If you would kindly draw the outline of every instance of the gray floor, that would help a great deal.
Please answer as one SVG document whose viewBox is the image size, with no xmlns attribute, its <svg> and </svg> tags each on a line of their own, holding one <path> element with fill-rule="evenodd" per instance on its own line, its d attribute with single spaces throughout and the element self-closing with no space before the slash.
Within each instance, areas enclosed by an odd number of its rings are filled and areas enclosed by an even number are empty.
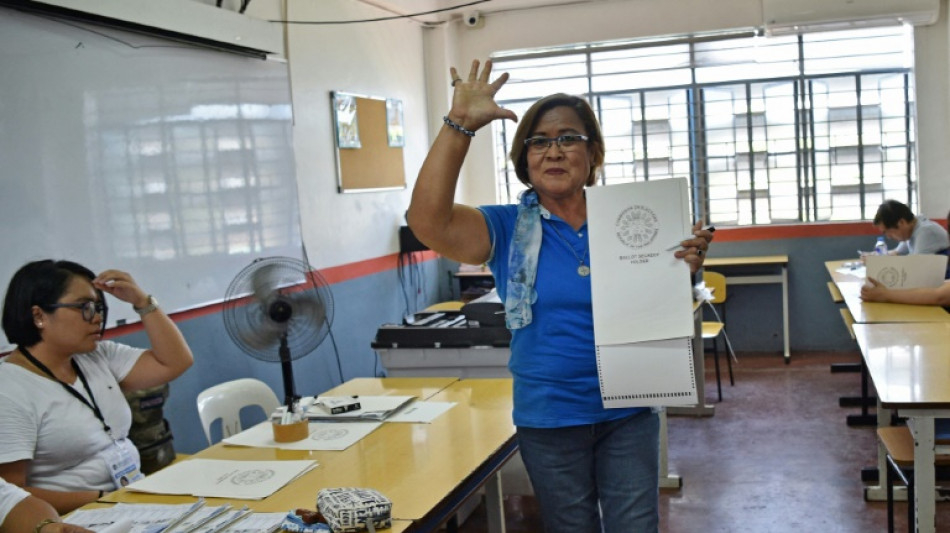
<svg viewBox="0 0 950 533">
<path fill-rule="evenodd" d="M 684 479 L 681 490 L 661 490 L 661 530 L 668 533 L 719 532 L 859 532 L 886 531 L 886 508 L 884 502 L 864 502 L 861 468 L 876 466 L 876 440 L 873 427 L 848 427 L 845 417 L 860 410 L 839 408 L 837 398 L 860 393 L 860 374 L 830 373 L 830 363 L 858 361 L 858 353 L 795 353 L 787 366 L 778 354 L 742 354 L 735 370 L 736 386 L 723 385 L 723 403 L 716 403 L 715 377 L 707 371 L 707 401 L 717 406 L 713 418 L 675 417 L 669 418 L 670 470 Z M 532 497 L 506 497 L 507 532 L 541 532 L 536 507 Z M 463 533 L 485 532 L 484 511 L 478 508 L 459 530 Z M 937 503 L 937 531 L 950 531 L 950 503 Z M 906 531 L 906 504 L 900 501 L 896 508 L 897 532 Z"/>
</svg>

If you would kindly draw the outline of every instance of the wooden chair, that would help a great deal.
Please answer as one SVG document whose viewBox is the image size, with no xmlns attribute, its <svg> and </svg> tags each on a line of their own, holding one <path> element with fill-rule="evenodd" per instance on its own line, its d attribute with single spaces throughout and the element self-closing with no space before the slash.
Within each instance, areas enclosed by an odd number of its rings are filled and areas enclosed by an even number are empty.
<svg viewBox="0 0 950 533">
<path fill-rule="evenodd" d="M 844 301 L 843 296 L 837 286 L 833 281 L 827 282 L 827 286 L 832 298 L 833 303 L 843 303 Z"/>
<path fill-rule="evenodd" d="M 850 336 L 852 340 L 856 340 L 853 328 L 855 321 L 853 316 L 847 308 L 841 308 L 839 310 Z"/>
<path fill-rule="evenodd" d="M 712 299 L 708 301 L 713 305 L 719 305 L 718 313 L 722 321 L 702 321 L 702 337 L 704 341 L 708 339 L 712 341 L 716 375 L 718 396 L 719 401 L 722 401 L 722 394 L 718 344 L 718 338 L 724 331 L 725 313 L 724 304 L 727 298 L 726 277 L 720 273 L 704 271 L 703 278 L 706 287 L 712 291 Z M 730 381 L 730 385 L 734 385 L 734 378 L 730 355 L 727 343 L 726 348 L 726 356 Z"/>
<path fill-rule="evenodd" d="M 914 476 L 914 441 L 909 429 L 905 426 L 890 426 L 877 429 L 880 444 L 885 448 L 887 466 L 886 475 L 887 515 L 888 533 L 894 533 L 894 500 L 893 489 L 896 475 L 907 488 L 908 531 L 915 531 Z M 950 455 L 937 455 L 936 460 L 937 471 L 936 480 L 943 480 L 950 479 Z M 938 435 L 937 443 L 947 443 Z"/>
</svg>

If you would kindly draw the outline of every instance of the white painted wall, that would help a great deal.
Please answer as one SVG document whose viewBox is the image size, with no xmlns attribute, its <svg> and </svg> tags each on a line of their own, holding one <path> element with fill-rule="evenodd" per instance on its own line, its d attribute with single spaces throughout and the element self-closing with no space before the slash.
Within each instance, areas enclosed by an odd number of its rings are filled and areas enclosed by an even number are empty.
<svg viewBox="0 0 950 533">
<path fill-rule="evenodd" d="M 346 264 L 392 254 L 398 250 L 397 228 L 405 223 L 403 215 L 408 206 L 410 190 L 429 145 L 426 121 L 426 72 L 424 64 L 422 26 L 407 19 L 381 22 L 333 25 L 288 25 L 285 29 L 295 118 L 294 141 L 303 236 L 311 264 L 318 268 Z M 406 190 L 339 194 L 333 124 L 329 93 L 335 90 L 364 95 L 403 100 L 406 143 L 404 150 L 404 169 L 409 185 Z M 350 20 L 385 17 L 392 14 L 353 0 L 288 1 L 286 17 L 291 20 Z M 286 16 L 270 2 L 252 2 L 247 14 L 272 20 Z M 262 11 L 251 10 L 260 3 Z"/>
<path fill-rule="evenodd" d="M 945 218 L 950 208 L 950 92 L 948 88 L 950 84 L 950 22 L 947 0 L 941 0 L 940 17 L 934 25 L 917 28 L 915 32 L 915 69 L 917 106 L 920 213 L 933 218 Z"/>
</svg>

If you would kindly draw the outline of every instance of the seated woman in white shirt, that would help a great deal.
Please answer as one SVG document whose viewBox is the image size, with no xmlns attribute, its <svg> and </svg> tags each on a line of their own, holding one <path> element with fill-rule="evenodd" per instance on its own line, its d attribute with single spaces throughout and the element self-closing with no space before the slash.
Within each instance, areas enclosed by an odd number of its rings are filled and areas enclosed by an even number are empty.
<svg viewBox="0 0 950 533">
<path fill-rule="evenodd" d="M 8 483 L 0 477 L 0 533 L 92 533 L 90 530 L 74 525 L 61 522 L 58 513 L 46 502 L 33 496 L 15 485 Z"/>
<path fill-rule="evenodd" d="M 141 478 L 139 453 L 128 438 L 132 414 L 122 391 L 159 386 L 181 375 L 193 362 L 191 351 L 174 323 L 128 273 L 109 269 L 97 275 L 85 267 L 69 261 L 44 260 L 29 263 L 14 274 L 4 300 L 2 326 L 8 340 L 18 346 L 0 366 L 0 476 L 52 504 L 58 512 L 65 513 L 99 498 L 102 494 L 119 488 L 122 477 L 133 480 Z M 101 340 L 107 312 L 104 292 L 133 306 L 142 318 L 142 323 L 152 348 L 147 350 Z"/>
</svg>

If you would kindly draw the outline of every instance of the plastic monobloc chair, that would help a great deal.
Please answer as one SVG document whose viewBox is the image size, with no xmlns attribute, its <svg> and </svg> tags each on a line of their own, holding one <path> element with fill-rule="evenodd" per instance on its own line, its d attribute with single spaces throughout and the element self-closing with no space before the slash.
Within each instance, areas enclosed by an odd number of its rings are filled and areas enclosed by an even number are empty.
<svg viewBox="0 0 950 533">
<path fill-rule="evenodd" d="M 211 433 L 211 425 L 216 420 L 221 419 L 222 438 L 226 438 L 237 433 L 242 430 L 240 416 L 242 408 L 250 406 L 258 406 L 263 410 L 265 417 L 269 417 L 280 404 L 276 395 L 270 387 L 262 381 L 252 378 L 242 378 L 222 383 L 208 388 L 197 395 L 197 403 L 198 413 L 209 445 L 213 444 Z"/>
</svg>

